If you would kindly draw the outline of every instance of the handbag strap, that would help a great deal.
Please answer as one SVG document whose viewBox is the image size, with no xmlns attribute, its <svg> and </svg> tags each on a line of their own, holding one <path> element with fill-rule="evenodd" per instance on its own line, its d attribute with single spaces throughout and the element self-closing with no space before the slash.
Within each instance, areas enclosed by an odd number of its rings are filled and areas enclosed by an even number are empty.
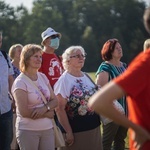
<svg viewBox="0 0 150 150">
<path fill-rule="evenodd" d="M 84 72 L 84 73 L 90 80 L 95 86 L 96 90 L 98 90 L 98 85 L 95 84 L 95 83 L 88 74 L 89 73 Z"/>
<path fill-rule="evenodd" d="M 30 83 L 34 86 L 41 96 L 43 101 L 45 105 L 47 104 L 47 100 L 46 99 L 42 93 L 39 89 L 30 78 L 23 73 L 22 74 L 22 75 L 25 79 L 29 81 L 29 83 Z"/>
</svg>

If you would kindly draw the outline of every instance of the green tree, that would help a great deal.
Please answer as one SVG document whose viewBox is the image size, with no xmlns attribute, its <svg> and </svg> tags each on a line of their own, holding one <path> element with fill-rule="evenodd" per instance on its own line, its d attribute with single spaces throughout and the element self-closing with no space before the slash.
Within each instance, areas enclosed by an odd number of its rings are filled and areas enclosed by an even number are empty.
<svg viewBox="0 0 150 150">
<path fill-rule="evenodd" d="M 145 7 L 146 7 L 144 2 L 140 2 L 137 0 L 132 0 L 128 1 L 122 0 L 108 0 L 110 1 L 102 0 L 34 0 L 32 11 L 28 11 L 24 6 L 20 6 L 16 8 L 11 7 L 8 5 L 6 5 L 4 1 L 0 1 L 0 20 L 1 18 L 0 30 L 2 30 L 4 34 L 4 49 L 8 49 L 11 45 L 18 42 L 22 44 L 32 43 L 41 44 L 41 32 L 45 30 L 47 27 L 51 27 L 62 34 L 62 37 L 59 50 L 55 53 L 61 54 L 67 48 L 72 45 L 82 45 L 88 54 L 84 68 L 85 71 L 96 71 L 98 66 L 101 62 L 100 51 L 103 45 L 108 39 L 113 38 L 118 38 L 122 46 L 124 53 L 123 61 L 128 63 L 140 52 L 143 47 L 143 43 L 145 39 L 149 37 L 144 28 L 142 18 Z"/>
</svg>

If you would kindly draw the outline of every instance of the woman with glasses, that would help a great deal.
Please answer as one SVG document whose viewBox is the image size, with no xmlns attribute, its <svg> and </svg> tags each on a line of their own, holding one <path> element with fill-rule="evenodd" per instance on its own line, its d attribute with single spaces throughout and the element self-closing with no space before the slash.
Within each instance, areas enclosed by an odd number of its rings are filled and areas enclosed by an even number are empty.
<svg viewBox="0 0 150 150">
<path fill-rule="evenodd" d="M 62 132 L 63 131 L 66 143 L 66 147 L 60 148 L 62 150 L 102 150 L 101 138 L 100 127 L 99 128 L 100 122 L 100 117 L 93 111 L 88 107 L 87 106 L 88 101 L 91 96 L 97 91 L 97 89 L 94 83 L 92 82 L 90 77 L 82 71 L 81 70 L 84 65 L 86 54 L 84 50 L 81 46 L 72 46 L 65 50 L 65 51 L 62 56 L 62 60 L 63 66 L 65 70 L 61 77 L 58 80 L 54 86 L 54 92 L 56 95 L 58 99 L 58 107 L 56 108 L 56 112 L 58 119 L 60 123 L 63 128 Z"/>
<path fill-rule="evenodd" d="M 105 85 L 107 83 L 114 78 L 118 76 L 126 70 L 127 65 L 119 60 L 123 57 L 122 47 L 117 39 L 111 39 L 107 41 L 106 41 L 101 51 L 101 55 L 103 60 L 104 60 L 100 65 L 96 73 L 96 84 L 100 86 L 101 87 Z M 103 149 L 106 150 L 110 150 L 113 142 L 115 143 L 113 145 L 114 149 L 115 150 L 124 150 L 125 146 L 125 139 L 127 135 L 127 129 L 114 123 L 113 121 L 105 122 L 101 121 L 103 122 L 103 135 L 102 139 Z M 122 106 L 125 112 L 125 114 L 127 114 L 126 101 L 125 96 L 119 99 L 118 100 L 118 101 Z"/>
</svg>

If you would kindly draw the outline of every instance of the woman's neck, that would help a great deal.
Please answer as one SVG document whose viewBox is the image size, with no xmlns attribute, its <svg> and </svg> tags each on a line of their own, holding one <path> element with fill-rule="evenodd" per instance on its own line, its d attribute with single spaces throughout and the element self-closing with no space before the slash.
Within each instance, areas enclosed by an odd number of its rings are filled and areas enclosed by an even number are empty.
<svg viewBox="0 0 150 150">
<path fill-rule="evenodd" d="M 121 63 L 119 59 L 112 59 L 106 62 L 108 62 L 108 63 L 113 65 L 116 66 L 120 67 L 121 65 Z"/>
<path fill-rule="evenodd" d="M 15 67 L 19 69 L 19 63 L 20 59 L 14 59 L 13 58 L 12 63 Z"/>
<path fill-rule="evenodd" d="M 37 70 L 32 69 L 32 70 L 29 69 L 27 70 L 23 73 L 31 79 L 31 80 L 36 81 L 38 78 L 37 74 Z"/>
<path fill-rule="evenodd" d="M 73 76 L 78 77 L 82 77 L 83 75 L 82 71 L 81 70 L 77 70 L 71 69 L 67 71 L 67 72 Z"/>
</svg>

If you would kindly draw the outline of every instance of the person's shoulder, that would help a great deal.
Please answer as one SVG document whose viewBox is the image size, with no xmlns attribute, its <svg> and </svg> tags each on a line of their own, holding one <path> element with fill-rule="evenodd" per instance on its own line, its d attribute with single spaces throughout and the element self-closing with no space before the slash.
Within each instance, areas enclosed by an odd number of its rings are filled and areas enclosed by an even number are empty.
<svg viewBox="0 0 150 150">
<path fill-rule="evenodd" d="M 43 73 L 41 72 L 37 72 L 38 77 L 40 77 L 44 79 L 44 80 L 48 80 L 47 76 Z"/>
<path fill-rule="evenodd" d="M 110 65 L 112 65 L 106 62 L 102 62 L 99 68 L 100 70 L 109 71 L 110 69 Z"/>
<path fill-rule="evenodd" d="M 137 60 L 142 61 L 150 61 L 150 51 L 144 51 L 146 52 L 142 52 L 137 55 L 134 60 L 135 61 L 139 61 Z"/>
<path fill-rule="evenodd" d="M 131 68 L 129 69 L 134 68 L 134 69 L 141 68 L 139 69 L 143 68 L 144 69 L 145 68 L 146 69 L 150 67 L 150 51 L 145 51 L 147 52 L 142 52 L 137 55 L 131 62 L 132 63 L 130 63 L 128 68 Z"/>
<path fill-rule="evenodd" d="M 21 72 L 14 81 L 14 84 L 26 84 L 26 80 Z"/>
</svg>

